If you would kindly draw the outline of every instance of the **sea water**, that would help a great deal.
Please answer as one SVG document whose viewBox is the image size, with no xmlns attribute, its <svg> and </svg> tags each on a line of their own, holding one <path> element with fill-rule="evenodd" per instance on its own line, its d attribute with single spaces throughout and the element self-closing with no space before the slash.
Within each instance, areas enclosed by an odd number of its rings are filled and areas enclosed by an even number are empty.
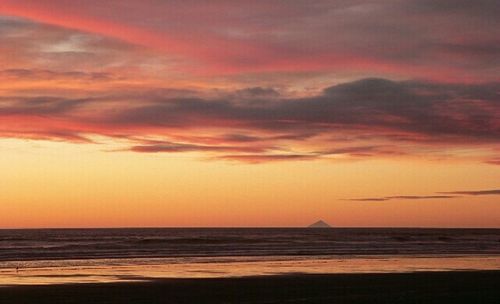
<svg viewBox="0 0 500 304">
<path fill-rule="evenodd" d="M 302 273 L 352 273 L 466 270 L 487 270 L 500 269 L 500 229 L 425 229 L 403 228 L 328 228 L 324 229 L 298 228 L 144 228 L 128 229 L 50 229 L 0 230 L 0 285 L 31 284 L 48 284 L 74 282 L 104 282 L 189 277 L 216 277 Z"/>
</svg>

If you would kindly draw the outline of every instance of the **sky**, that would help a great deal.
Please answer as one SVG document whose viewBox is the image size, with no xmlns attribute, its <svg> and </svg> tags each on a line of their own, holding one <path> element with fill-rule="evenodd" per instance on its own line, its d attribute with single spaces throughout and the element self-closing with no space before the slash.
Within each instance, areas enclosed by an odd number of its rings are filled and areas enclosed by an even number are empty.
<svg viewBox="0 0 500 304">
<path fill-rule="evenodd" d="M 496 0 L 372 0 L 326 1 L 276 0 L 272 1 L 130 0 L 1 0 L 0 13 L 0 228 L 60 227 L 162 227 L 305 226 L 320 219 L 339 227 L 500 227 L 500 7 Z"/>
</svg>

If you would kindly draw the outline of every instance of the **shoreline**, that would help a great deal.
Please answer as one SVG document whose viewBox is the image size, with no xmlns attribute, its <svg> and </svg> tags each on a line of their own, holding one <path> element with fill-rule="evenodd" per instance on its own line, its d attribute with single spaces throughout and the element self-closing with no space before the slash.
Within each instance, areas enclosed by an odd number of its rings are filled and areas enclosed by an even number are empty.
<svg viewBox="0 0 500 304">
<path fill-rule="evenodd" d="M 167 279 L 145 278 L 149 281 L 133 282 L 62 284 L 56 285 L 28 285 L 6 286 L 0 288 L 0 304 L 47 303 L 129 303 L 133 304 L 178 303 L 365 303 L 369 302 L 376 303 L 498 303 L 500 299 L 500 270 L 488 271 L 457 271 L 435 272 L 343 274 L 302 274 L 255 276 L 226 278 L 171 278 Z"/>
<path fill-rule="evenodd" d="M 88 283 L 105 283 L 139 281 L 145 278 L 156 279 L 222 278 L 247 277 L 268 275 L 309 274 L 324 274 L 407 273 L 423 271 L 431 272 L 438 271 L 444 272 L 451 271 L 488 271 L 500 269 L 500 255 L 424 256 L 397 256 L 379 255 L 375 256 L 366 255 L 348 257 L 334 256 L 312 257 L 308 256 L 290 257 L 244 257 L 163 259 L 129 259 L 113 260 L 109 259 L 93 260 L 35 261 L 25 263 L 12 262 L 0 263 L 0 286 L 12 285 L 50 285 Z"/>
</svg>

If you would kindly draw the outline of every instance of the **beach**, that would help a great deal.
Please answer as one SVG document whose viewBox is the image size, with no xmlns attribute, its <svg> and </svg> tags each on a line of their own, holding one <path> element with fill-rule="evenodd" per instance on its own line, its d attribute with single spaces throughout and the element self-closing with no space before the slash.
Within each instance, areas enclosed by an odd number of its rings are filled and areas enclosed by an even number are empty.
<svg viewBox="0 0 500 304">
<path fill-rule="evenodd" d="M 500 296 L 500 271 L 473 271 L 465 272 L 455 271 L 453 272 L 431 272 L 368 274 L 336 274 L 260 276 L 232 278 L 166 279 L 154 279 L 150 281 L 136 282 L 108 283 L 12 286 L 0 288 L 0 304 L 51 303 L 85 304 L 90 303 L 124 303 L 137 304 L 174 303 L 498 303 Z"/>
</svg>

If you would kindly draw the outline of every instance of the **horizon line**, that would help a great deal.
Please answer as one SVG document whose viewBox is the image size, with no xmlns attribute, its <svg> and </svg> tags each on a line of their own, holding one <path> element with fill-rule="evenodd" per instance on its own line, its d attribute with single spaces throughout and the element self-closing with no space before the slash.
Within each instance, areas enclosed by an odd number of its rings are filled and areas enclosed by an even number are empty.
<svg viewBox="0 0 500 304">
<path fill-rule="evenodd" d="M 319 229 L 500 229 L 500 226 L 483 227 L 473 226 L 466 226 L 462 227 L 458 226 L 447 227 L 435 226 L 343 226 L 319 227 L 310 227 L 306 226 L 125 226 L 103 227 L 0 227 L 0 230 L 70 230 L 89 229 L 87 230 L 96 229 L 152 229 L 314 229 L 312 230 Z"/>
</svg>

